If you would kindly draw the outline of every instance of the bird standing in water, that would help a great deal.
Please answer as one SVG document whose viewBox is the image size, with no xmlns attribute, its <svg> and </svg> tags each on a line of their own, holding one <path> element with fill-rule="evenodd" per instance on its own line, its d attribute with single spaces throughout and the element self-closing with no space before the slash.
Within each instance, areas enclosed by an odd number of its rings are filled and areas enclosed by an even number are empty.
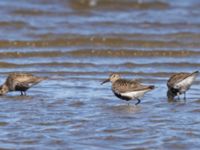
<svg viewBox="0 0 200 150">
<path fill-rule="evenodd" d="M 112 84 L 112 90 L 115 95 L 116 96 L 121 99 L 124 100 L 128 101 L 134 99 L 136 99 L 138 101 L 135 105 L 139 104 L 141 101 L 140 99 L 145 93 L 150 91 L 154 89 L 155 87 L 151 85 L 152 86 L 143 85 L 138 82 L 139 81 L 131 80 L 121 79 L 120 75 L 118 74 L 112 73 L 109 78 L 102 82 L 101 84 L 103 84 L 107 82 L 111 82 Z"/>
<path fill-rule="evenodd" d="M 20 91 L 21 93 L 21 95 L 26 95 L 26 91 L 33 86 L 46 79 L 48 78 L 44 77 L 38 77 L 31 74 L 25 73 L 11 73 L 7 78 L 4 84 L 0 86 L 0 95 L 3 95 L 7 93 L 7 92 L 16 91 Z"/>
<path fill-rule="evenodd" d="M 169 100 L 173 99 L 177 95 L 180 100 L 179 95 L 184 94 L 184 99 L 186 99 L 186 91 L 190 88 L 194 81 L 197 77 L 199 73 L 199 71 L 196 71 L 192 73 L 177 73 L 171 76 L 167 82 L 168 89 L 167 94 Z"/>
</svg>

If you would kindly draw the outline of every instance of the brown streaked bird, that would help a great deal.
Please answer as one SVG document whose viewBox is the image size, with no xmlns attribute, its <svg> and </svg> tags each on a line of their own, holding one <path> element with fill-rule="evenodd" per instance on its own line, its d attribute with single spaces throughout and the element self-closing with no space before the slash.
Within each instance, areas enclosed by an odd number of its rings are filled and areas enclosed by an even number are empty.
<svg viewBox="0 0 200 150">
<path fill-rule="evenodd" d="M 44 77 L 38 77 L 28 73 L 11 73 L 7 78 L 4 84 L 0 86 L 0 95 L 3 95 L 7 93 L 7 92 L 16 91 L 20 91 L 21 93 L 21 95 L 26 95 L 26 91 L 33 86 L 46 79 L 48 78 Z"/>
<path fill-rule="evenodd" d="M 168 79 L 167 84 L 168 88 L 167 95 L 169 99 L 173 99 L 176 96 L 178 96 L 179 99 L 179 95 L 184 94 L 184 99 L 186 99 L 186 91 L 190 88 L 194 81 L 197 77 L 199 73 L 199 71 L 196 71 L 192 73 L 177 73 L 171 76 L 169 80 Z"/>
<path fill-rule="evenodd" d="M 135 105 L 139 104 L 141 101 L 140 99 L 145 93 L 150 91 L 154 89 L 155 87 L 151 85 L 150 86 L 141 84 L 137 81 L 133 80 L 121 79 L 120 75 L 114 73 L 110 75 L 109 78 L 102 82 L 101 84 L 103 84 L 107 82 L 111 82 L 112 84 L 112 90 L 115 95 L 116 96 L 121 99 L 124 100 L 128 101 L 136 99 L 138 101 Z"/>
</svg>

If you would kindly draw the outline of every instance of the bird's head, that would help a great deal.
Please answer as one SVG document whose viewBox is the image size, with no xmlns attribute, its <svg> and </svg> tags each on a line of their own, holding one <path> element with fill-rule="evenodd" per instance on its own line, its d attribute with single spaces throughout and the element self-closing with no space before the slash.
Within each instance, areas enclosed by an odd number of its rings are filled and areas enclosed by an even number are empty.
<svg viewBox="0 0 200 150">
<path fill-rule="evenodd" d="M 8 92 L 8 87 L 4 84 L 0 86 L 0 95 L 4 95 L 5 94 Z"/>
<path fill-rule="evenodd" d="M 113 74 L 110 74 L 109 78 L 103 81 L 101 84 L 103 84 L 107 82 L 109 82 L 113 83 L 119 79 L 120 79 L 120 75 L 115 73 L 111 73 Z"/>
</svg>

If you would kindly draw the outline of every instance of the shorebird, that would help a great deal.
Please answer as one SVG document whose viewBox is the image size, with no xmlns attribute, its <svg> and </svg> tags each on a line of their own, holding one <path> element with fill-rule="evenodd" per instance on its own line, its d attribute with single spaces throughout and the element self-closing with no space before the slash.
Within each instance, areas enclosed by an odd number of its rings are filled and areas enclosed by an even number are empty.
<svg viewBox="0 0 200 150">
<path fill-rule="evenodd" d="M 151 85 L 150 86 L 146 85 L 143 85 L 138 82 L 139 81 L 133 80 L 121 79 L 120 75 L 114 73 L 110 75 L 109 78 L 102 82 L 101 84 L 103 84 L 107 82 L 111 82 L 112 84 L 112 90 L 115 95 L 116 96 L 121 99 L 124 100 L 129 101 L 133 99 L 137 100 L 137 103 L 134 105 L 138 105 L 141 101 L 140 99 L 145 93 L 150 91 L 154 89 L 155 87 Z"/>
<path fill-rule="evenodd" d="M 21 95 L 26 95 L 26 91 L 33 86 L 46 79 L 48 78 L 44 77 L 38 77 L 31 74 L 25 73 L 12 73 L 10 74 L 9 74 L 4 84 L 0 86 L 0 95 L 3 95 L 7 93 L 7 92 L 16 91 L 20 91 L 21 93 Z"/>
<path fill-rule="evenodd" d="M 168 89 L 167 94 L 167 95 L 169 99 L 173 99 L 176 95 L 180 99 L 179 95 L 184 94 L 184 99 L 186 99 L 186 91 L 189 90 L 189 89 L 194 81 L 197 77 L 199 73 L 199 71 L 196 71 L 192 73 L 177 73 L 171 76 L 170 78 L 167 82 Z"/>
</svg>

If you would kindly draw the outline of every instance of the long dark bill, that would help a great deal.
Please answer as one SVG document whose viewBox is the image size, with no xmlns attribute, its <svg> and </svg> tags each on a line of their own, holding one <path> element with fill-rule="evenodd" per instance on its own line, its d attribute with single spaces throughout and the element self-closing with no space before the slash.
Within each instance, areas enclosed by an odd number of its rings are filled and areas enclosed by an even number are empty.
<svg viewBox="0 0 200 150">
<path fill-rule="evenodd" d="M 108 79 L 104 80 L 101 84 L 101 85 L 105 83 L 110 81 L 110 79 Z"/>
</svg>

